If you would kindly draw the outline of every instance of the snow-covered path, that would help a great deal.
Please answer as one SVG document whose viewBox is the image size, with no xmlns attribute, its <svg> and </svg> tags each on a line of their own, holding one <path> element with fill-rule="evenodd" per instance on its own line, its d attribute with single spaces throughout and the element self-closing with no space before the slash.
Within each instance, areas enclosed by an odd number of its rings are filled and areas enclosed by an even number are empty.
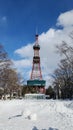
<svg viewBox="0 0 73 130">
<path fill-rule="evenodd" d="M 13 100 L 9 101 L 9 100 L 4 101 L 0 101 L 0 130 L 73 130 L 73 101 L 67 101 L 51 100 L 26 100 L 22 99 L 24 100 Z"/>
</svg>

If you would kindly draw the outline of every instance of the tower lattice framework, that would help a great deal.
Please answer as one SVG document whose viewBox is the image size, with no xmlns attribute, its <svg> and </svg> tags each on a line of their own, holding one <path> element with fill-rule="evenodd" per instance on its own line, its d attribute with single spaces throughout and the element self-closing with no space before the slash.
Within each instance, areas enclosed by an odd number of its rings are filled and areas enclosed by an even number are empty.
<svg viewBox="0 0 73 130">
<path fill-rule="evenodd" d="M 33 61 L 32 70 L 30 79 L 33 80 L 37 79 L 42 80 L 42 76 L 40 62 L 40 58 L 39 54 L 40 46 L 38 42 L 38 35 L 39 34 L 35 35 L 36 41 L 35 39 L 35 43 L 33 47 L 34 52 Z"/>
</svg>

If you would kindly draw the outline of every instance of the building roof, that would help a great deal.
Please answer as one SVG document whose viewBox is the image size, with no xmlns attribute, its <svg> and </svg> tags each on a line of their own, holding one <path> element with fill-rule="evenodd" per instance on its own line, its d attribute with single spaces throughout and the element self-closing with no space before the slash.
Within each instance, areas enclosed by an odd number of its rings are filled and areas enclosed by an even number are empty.
<svg viewBox="0 0 73 130">
<path fill-rule="evenodd" d="M 27 83 L 28 86 L 45 86 L 46 81 L 44 80 L 34 79 L 36 80 L 28 80 Z"/>
</svg>

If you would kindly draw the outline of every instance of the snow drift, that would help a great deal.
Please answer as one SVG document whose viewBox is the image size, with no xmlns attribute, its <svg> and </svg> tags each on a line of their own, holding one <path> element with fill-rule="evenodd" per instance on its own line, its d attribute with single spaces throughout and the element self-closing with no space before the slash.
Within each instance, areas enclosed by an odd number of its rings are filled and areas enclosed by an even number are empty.
<svg viewBox="0 0 73 130">
<path fill-rule="evenodd" d="M 13 100 L 9 101 L 9 100 L 4 101 L 0 101 L 0 130 L 73 130 L 73 101 L 67 101 L 51 100 L 28 100 L 22 99 L 24 100 Z"/>
</svg>

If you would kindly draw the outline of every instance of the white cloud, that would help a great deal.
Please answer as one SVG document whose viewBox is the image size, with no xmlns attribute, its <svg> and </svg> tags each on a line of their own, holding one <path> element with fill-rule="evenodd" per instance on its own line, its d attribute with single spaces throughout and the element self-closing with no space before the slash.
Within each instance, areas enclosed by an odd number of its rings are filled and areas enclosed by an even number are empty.
<svg viewBox="0 0 73 130">
<path fill-rule="evenodd" d="M 65 27 L 65 26 L 69 26 L 73 25 L 73 10 L 69 11 L 68 11 L 64 13 L 60 14 L 60 16 L 59 16 L 57 21 L 57 25 L 61 25 Z"/>
<path fill-rule="evenodd" d="M 39 42 L 41 49 L 40 49 L 41 65 L 42 69 L 42 73 L 44 77 L 44 79 L 46 79 L 50 85 L 51 79 L 50 75 L 53 73 L 54 69 L 56 69 L 57 65 L 58 61 L 59 63 L 60 58 L 59 54 L 57 54 L 55 53 L 56 49 L 55 47 L 57 44 L 61 44 L 63 40 L 64 41 L 65 41 L 70 44 L 71 42 L 71 40 L 69 36 L 70 32 L 73 31 L 73 29 L 72 22 L 69 20 L 66 22 L 67 19 L 65 18 L 69 18 L 71 19 L 73 11 L 70 11 L 66 12 L 62 14 L 58 17 L 58 23 L 56 24 L 61 25 L 65 26 L 64 27 L 63 29 L 56 29 L 50 28 L 47 32 L 43 32 L 40 36 L 39 34 Z M 28 45 L 24 46 L 19 49 L 15 50 L 15 54 L 19 54 L 23 59 L 24 56 L 24 60 L 16 61 L 15 62 L 15 63 L 18 69 L 19 68 L 20 68 L 21 65 L 21 68 L 26 68 L 23 70 L 25 74 L 25 71 L 28 79 L 30 78 L 29 74 L 30 74 L 32 64 L 33 52 L 33 44 L 35 43 L 30 43 L 32 44 L 26 44 Z M 28 65 L 30 69 L 27 68 Z M 67 26 L 68 25 L 70 26 Z"/>
<path fill-rule="evenodd" d="M 6 24 L 7 22 L 7 17 L 6 16 L 2 16 L 1 18 L 0 16 L 0 26 L 2 26 Z"/>
<path fill-rule="evenodd" d="M 33 53 L 33 45 L 31 44 L 26 45 L 28 46 L 24 46 L 19 49 L 15 50 L 15 52 L 13 53 L 17 54 L 22 57 L 29 57 L 27 58 L 32 57 Z"/>
<path fill-rule="evenodd" d="M 0 19 L 3 21 L 6 21 L 7 20 L 6 16 L 4 16 Z"/>
<path fill-rule="evenodd" d="M 23 59 L 15 61 L 13 59 L 13 61 L 16 67 L 20 68 L 24 67 L 23 68 L 29 67 L 31 65 L 31 61 L 28 59 Z"/>
<path fill-rule="evenodd" d="M 14 64 L 14 68 L 16 68 L 18 72 L 22 74 L 22 78 L 23 76 L 25 81 L 25 78 L 27 80 L 29 76 L 30 79 L 30 74 L 32 66 L 32 60 L 30 59 L 22 59 L 20 60 L 12 60 L 12 61 Z"/>
</svg>

